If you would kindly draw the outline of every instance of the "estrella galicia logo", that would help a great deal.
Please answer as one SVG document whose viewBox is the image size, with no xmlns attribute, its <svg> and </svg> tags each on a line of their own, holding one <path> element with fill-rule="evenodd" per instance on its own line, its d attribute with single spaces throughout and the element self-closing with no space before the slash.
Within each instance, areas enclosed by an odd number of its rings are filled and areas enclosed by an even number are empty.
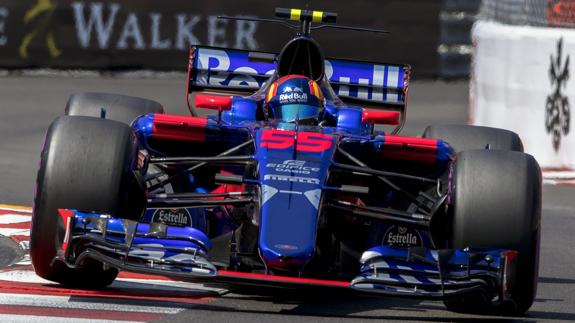
<svg viewBox="0 0 575 323">
<path fill-rule="evenodd" d="M 188 226 L 192 226 L 192 219 L 190 214 L 186 208 L 172 208 L 170 209 L 159 209 L 155 211 L 152 218 L 152 222 L 157 223 L 162 223 L 166 224 L 170 226 L 181 226 L 179 227 Z"/>
<path fill-rule="evenodd" d="M 382 244 L 387 245 L 394 247 L 418 247 L 422 246 L 422 240 L 421 236 L 418 231 L 404 226 L 395 226 L 395 225 L 386 231 L 383 239 Z"/>
<path fill-rule="evenodd" d="M 554 88 L 552 93 L 547 98 L 546 103 L 545 124 L 547 132 L 551 134 L 555 151 L 559 150 L 562 135 L 568 135 L 570 128 L 570 108 L 568 98 L 562 91 L 566 86 L 569 76 L 569 64 L 570 56 L 563 57 L 563 39 L 558 40 L 557 49 L 557 57 L 550 56 L 550 64 L 549 75 L 551 84 Z"/>
</svg>

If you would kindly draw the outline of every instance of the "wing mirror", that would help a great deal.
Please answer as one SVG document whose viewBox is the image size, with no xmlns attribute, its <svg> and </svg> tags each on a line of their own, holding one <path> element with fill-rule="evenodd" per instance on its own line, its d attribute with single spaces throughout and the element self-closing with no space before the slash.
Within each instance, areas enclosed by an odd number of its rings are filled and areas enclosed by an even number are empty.
<svg viewBox="0 0 575 323">
<path fill-rule="evenodd" d="M 400 125 L 400 119 L 401 113 L 397 111 L 373 110 L 363 109 L 362 118 L 362 122 L 370 124 L 393 125 Z"/>
<path fill-rule="evenodd" d="M 232 102 L 233 100 L 231 96 L 226 96 L 198 93 L 200 94 L 196 94 L 194 100 L 196 108 L 205 109 L 216 110 L 220 112 L 232 109 Z"/>
</svg>

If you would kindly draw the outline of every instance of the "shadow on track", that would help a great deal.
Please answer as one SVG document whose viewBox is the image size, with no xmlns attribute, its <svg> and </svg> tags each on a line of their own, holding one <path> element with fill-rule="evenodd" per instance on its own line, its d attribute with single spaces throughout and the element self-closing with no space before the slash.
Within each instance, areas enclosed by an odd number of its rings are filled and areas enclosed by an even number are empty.
<svg viewBox="0 0 575 323">
<path fill-rule="evenodd" d="M 419 300 L 396 298 L 359 296 L 350 292 L 328 291 L 312 291 L 274 290 L 258 288 L 240 288 L 208 304 L 200 305 L 194 308 L 193 312 L 204 311 L 209 313 L 199 315 L 221 315 L 219 313 L 236 313 L 236 317 L 241 323 L 243 315 L 253 319 L 253 315 L 263 315 L 278 318 L 284 315 L 294 318 L 308 317 L 315 321 L 321 319 L 339 319 L 382 320 L 430 322 L 443 322 L 448 321 L 469 322 L 501 321 L 506 322 L 535 322 L 541 318 L 554 320 L 569 319 L 570 315 L 561 318 L 554 313 L 540 312 L 535 312 L 527 317 L 512 317 L 465 315 L 448 312 L 441 302 L 423 302 Z M 379 311 L 387 311 L 382 316 Z M 389 310 L 398 314 L 388 314 Z M 174 316 L 169 321 L 174 322 Z"/>
</svg>

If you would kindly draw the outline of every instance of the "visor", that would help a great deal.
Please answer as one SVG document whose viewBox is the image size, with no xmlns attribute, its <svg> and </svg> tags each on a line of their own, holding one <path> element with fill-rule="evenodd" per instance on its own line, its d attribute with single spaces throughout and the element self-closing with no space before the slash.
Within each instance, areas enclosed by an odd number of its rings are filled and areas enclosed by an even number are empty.
<svg viewBox="0 0 575 323">
<path fill-rule="evenodd" d="M 294 122 L 299 119 L 299 120 L 310 119 L 310 118 L 317 119 L 320 117 L 321 108 L 312 105 L 298 104 L 288 104 L 277 107 L 272 107 L 273 118 L 279 120 L 283 122 Z"/>
</svg>

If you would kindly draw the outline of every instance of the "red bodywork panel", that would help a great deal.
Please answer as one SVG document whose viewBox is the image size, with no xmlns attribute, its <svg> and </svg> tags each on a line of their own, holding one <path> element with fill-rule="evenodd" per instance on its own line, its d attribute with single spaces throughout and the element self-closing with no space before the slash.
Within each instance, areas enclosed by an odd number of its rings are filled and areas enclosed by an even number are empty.
<svg viewBox="0 0 575 323">
<path fill-rule="evenodd" d="M 206 118 L 187 116 L 183 116 L 163 114 L 154 114 L 154 119 L 152 133 L 153 138 L 170 140 L 174 140 L 196 142 L 205 142 L 205 132 L 208 120 Z"/>
<path fill-rule="evenodd" d="M 213 193 L 221 193 L 240 192 L 245 192 L 246 190 L 245 184 L 240 185 L 226 184 L 222 184 L 224 185 L 220 185 L 215 189 L 210 192 Z M 222 170 L 219 172 L 222 174 L 233 174 L 233 173 Z M 212 199 L 217 200 L 221 200 L 225 198 L 221 197 L 212 197 Z"/>
<path fill-rule="evenodd" d="M 399 125 L 400 121 L 401 113 L 397 111 L 374 110 L 364 109 L 362 113 L 362 122 L 371 124 L 392 125 Z"/>
<path fill-rule="evenodd" d="M 435 163 L 437 160 L 437 147 L 438 143 L 436 139 L 419 138 L 413 137 L 396 136 L 386 135 L 384 141 L 383 156 L 385 158 L 397 160 L 404 160 L 428 163 Z"/>
<path fill-rule="evenodd" d="M 198 108 L 215 110 L 222 111 L 231 109 L 233 100 L 231 96 L 226 96 L 206 94 L 200 94 L 196 94 L 195 99 L 195 107 Z"/>
</svg>

